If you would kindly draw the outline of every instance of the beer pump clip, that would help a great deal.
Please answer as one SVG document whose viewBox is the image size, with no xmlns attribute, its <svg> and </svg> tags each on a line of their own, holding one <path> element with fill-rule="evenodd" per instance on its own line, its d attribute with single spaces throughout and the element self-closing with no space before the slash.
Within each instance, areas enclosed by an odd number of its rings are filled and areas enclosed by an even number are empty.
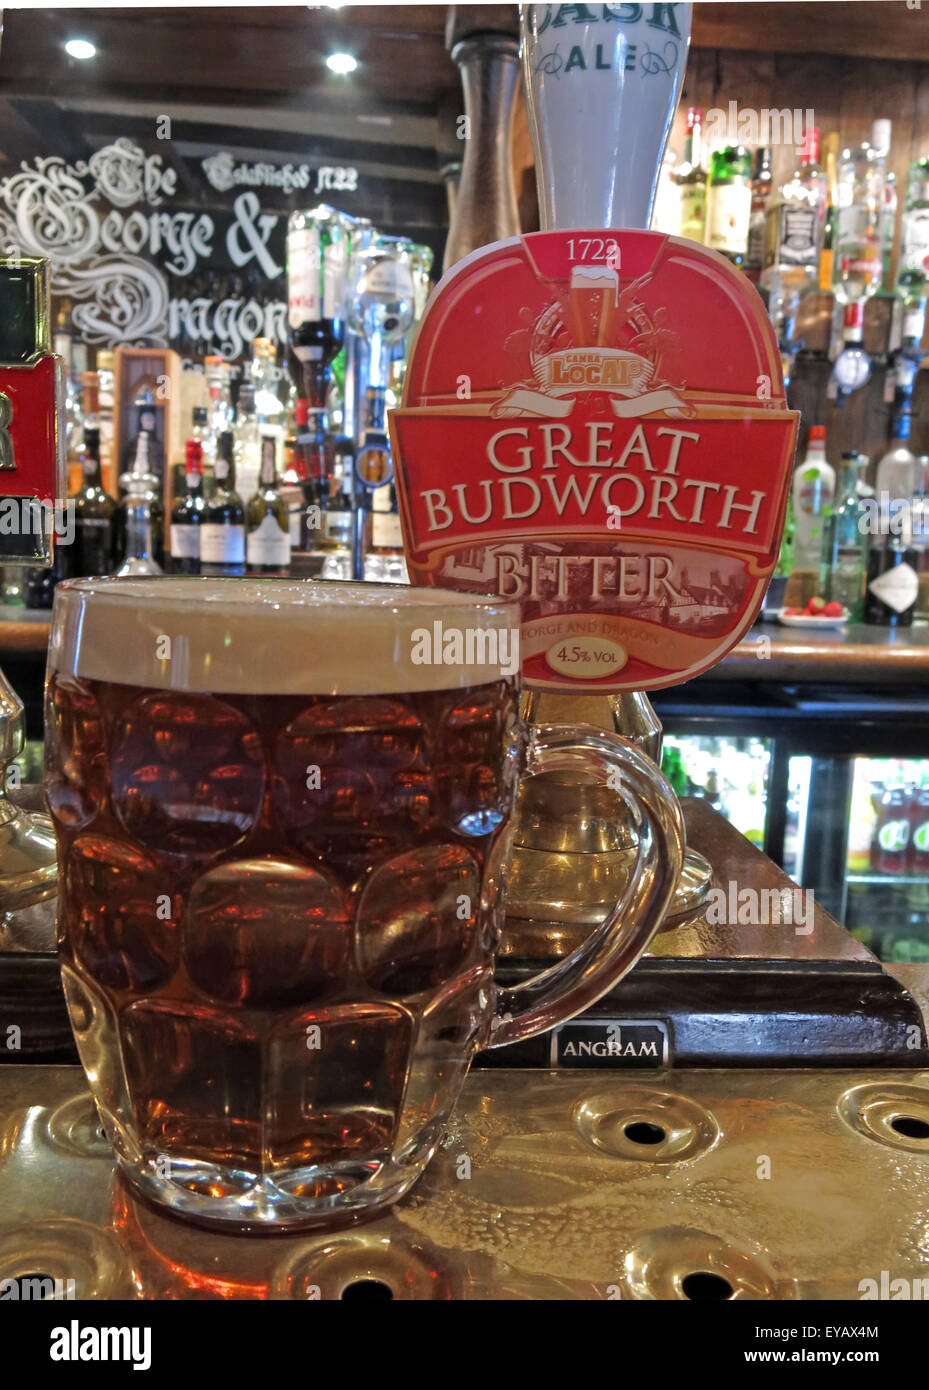
<svg viewBox="0 0 929 1390">
<path fill-rule="evenodd" d="M 476 249 L 450 269 L 431 295 L 407 368 L 402 405 L 389 418 L 410 580 L 521 600 L 520 648 L 529 717 L 546 724 L 581 718 L 633 738 L 658 758 L 661 728 L 644 692 L 684 682 L 708 670 L 750 630 L 778 559 L 799 419 L 787 406 L 778 343 L 757 289 L 725 257 L 693 242 L 647 230 L 654 186 L 682 83 L 691 16 L 688 5 L 608 7 L 523 6 L 523 57 L 544 229 Z M 546 789 L 538 778 L 526 797 L 552 796 L 550 806 L 535 805 L 516 827 L 507 894 L 507 917 L 592 926 L 615 897 L 615 872 L 590 870 L 606 845 L 623 857 L 616 812 L 591 793 Z M 682 908 L 694 908 L 712 881 L 708 862 L 689 852 Z"/>
<path fill-rule="evenodd" d="M 63 432 L 63 383 L 61 363 L 50 350 L 48 260 L 11 255 L 0 259 L 0 563 L 50 563 L 56 505 L 65 495 L 65 442 Z M 6 797 L 11 782 L 8 766 L 25 744 L 23 705 L 0 670 L 0 767 L 4 779 L 0 791 L 0 949 L 20 950 L 35 930 L 21 911 L 54 897 L 57 880 L 55 838 L 50 818 L 18 808 Z"/>
</svg>

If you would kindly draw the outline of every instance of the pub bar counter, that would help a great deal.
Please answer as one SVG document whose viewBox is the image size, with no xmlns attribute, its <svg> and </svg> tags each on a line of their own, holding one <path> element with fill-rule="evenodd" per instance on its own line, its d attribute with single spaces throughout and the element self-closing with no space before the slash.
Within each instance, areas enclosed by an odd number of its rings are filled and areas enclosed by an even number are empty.
<svg viewBox="0 0 929 1390">
<path fill-rule="evenodd" d="M 0 761 L 0 1284 L 5 1296 L 92 1299 L 848 1300 L 923 1288 L 929 1211 L 929 387 L 923 365 L 929 257 L 929 21 L 915 10 L 863 0 L 851 26 L 833 5 L 475 6 L 8 12 L 0 45 L 0 349 Z M 620 487 L 573 519 L 568 486 L 550 518 L 525 521 L 511 485 L 499 530 L 426 528 L 492 477 L 581 481 L 608 462 L 607 436 L 641 486 L 693 466 L 707 510 L 692 526 L 660 487 L 648 521 Z M 490 676 L 408 657 L 402 613 L 494 636 Z M 139 864 L 156 866 L 169 917 L 139 906 Z M 54 351 L 61 364 L 60 394 L 39 402 L 34 385 Z M 522 625 L 523 694 L 500 635 Z M 320 1021 L 340 1057 L 327 1072 L 311 1050 Z M 600 658 L 619 666 L 599 687 L 576 669 Z M 143 643 L 180 633 L 179 663 Z M 526 637 L 543 620 L 560 634 L 540 651 Z M 4 528 L 5 503 L 42 522 Z M 714 341 L 726 311 L 742 347 Z M 578 613 L 601 625 L 568 645 Z"/>
</svg>

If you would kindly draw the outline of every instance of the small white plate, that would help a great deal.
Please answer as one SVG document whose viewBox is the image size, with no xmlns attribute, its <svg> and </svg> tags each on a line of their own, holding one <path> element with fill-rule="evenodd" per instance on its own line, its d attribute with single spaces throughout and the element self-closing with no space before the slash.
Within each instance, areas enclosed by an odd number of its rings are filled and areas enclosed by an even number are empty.
<svg viewBox="0 0 929 1390">
<path fill-rule="evenodd" d="M 821 629 L 836 628 L 845 624 L 848 619 L 847 611 L 840 617 L 825 616 L 821 615 L 813 616 L 802 614 L 787 614 L 786 610 L 782 608 L 777 613 L 778 622 L 784 626 L 800 628 Z"/>
</svg>

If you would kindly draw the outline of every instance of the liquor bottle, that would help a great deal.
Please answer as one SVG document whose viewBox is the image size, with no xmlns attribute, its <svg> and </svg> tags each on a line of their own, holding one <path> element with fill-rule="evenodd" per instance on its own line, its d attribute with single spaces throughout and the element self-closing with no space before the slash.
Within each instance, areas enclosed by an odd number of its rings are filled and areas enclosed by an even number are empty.
<svg viewBox="0 0 929 1390">
<path fill-rule="evenodd" d="M 881 289 L 888 293 L 893 292 L 893 280 L 892 265 L 898 203 L 895 173 L 888 172 L 885 178 L 879 217 L 879 237 L 881 249 L 882 268 Z"/>
<path fill-rule="evenodd" d="M 160 483 L 158 477 L 149 471 L 148 448 L 148 436 L 144 431 L 138 438 L 136 454 L 131 471 L 120 478 L 120 482 L 125 484 L 126 492 L 120 504 L 123 561 L 116 573 L 121 576 L 132 575 L 162 575 L 164 514 L 160 498 Z"/>
<path fill-rule="evenodd" d="M 824 525 L 823 560 L 820 575 L 819 593 L 828 600 L 842 603 L 851 622 L 860 622 L 863 616 L 867 549 L 867 537 L 860 525 L 861 517 L 861 501 L 857 485 L 867 459 L 853 450 L 842 454 L 834 502 L 827 510 Z"/>
<path fill-rule="evenodd" d="M 868 623 L 894 628 L 911 625 L 919 589 L 918 568 L 918 554 L 909 546 L 908 536 L 901 532 L 896 533 L 888 527 L 874 539 L 869 552 L 868 561 L 865 618 Z"/>
<path fill-rule="evenodd" d="M 215 484 L 214 491 L 205 508 L 201 525 L 201 573 L 205 575 L 234 576 L 244 575 L 246 566 L 245 517 L 242 501 L 235 489 L 234 437 L 232 431 L 226 430 L 219 435 L 217 456 L 214 464 Z"/>
<path fill-rule="evenodd" d="M 821 292 L 830 292 L 832 288 L 838 198 L 837 179 L 837 165 L 839 146 L 839 136 L 837 132 L 830 132 L 823 143 L 822 158 L 826 173 L 827 197 L 826 213 L 824 221 L 823 241 L 819 264 L 818 287 Z"/>
<path fill-rule="evenodd" d="M 392 356 L 395 350 L 402 345 L 413 323 L 416 310 L 416 296 L 410 254 L 397 238 L 377 235 L 353 260 L 348 302 L 350 327 L 362 338 L 367 350 L 367 384 L 363 415 L 364 423 L 355 464 L 354 481 L 356 485 L 355 542 L 356 574 L 358 553 L 371 538 L 371 522 L 364 514 L 370 511 L 373 490 L 389 483 L 393 474 L 387 435 L 386 414 Z"/>
<path fill-rule="evenodd" d="M 203 360 L 208 393 L 208 424 L 209 446 L 205 445 L 205 453 L 213 460 L 216 456 L 219 436 L 225 431 L 233 429 L 235 416 L 231 393 L 231 374 L 229 364 L 217 355 L 209 355 Z"/>
<path fill-rule="evenodd" d="M 104 490 L 101 472 L 99 428 L 85 422 L 82 461 L 83 485 L 74 498 L 74 537 L 66 564 L 70 576 L 95 576 L 112 574 L 117 565 L 117 501 Z"/>
<path fill-rule="evenodd" d="M 751 208 L 751 186 L 752 162 L 750 152 L 742 146 L 727 145 L 717 149 L 712 153 L 707 187 L 705 232 L 704 241 L 707 246 L 723 254 L 737 266 L 744 265 L 747 253 Z"/>
<path fill-rule="evenodd" d="M 280 483 L 280 492 L 287 512 L 292 564 L 295 551 L 302 555 L 310 550 L 315 539 L 312 527 L 307 527 L 311 517 L 310 508 L 315 505 L 321 517 L 321 490 L 319 486 L 311 486 L 307 456 L 308 422 L 309 415 L 308 402 L 304 399 L 298 399 L 295 404 L 293 433 L 285 443 L 285 464 Z M 297 574 L 313 576 L 301 566 Z"/>
<path fill-rule="evenodd" d="M 679 193 L 679 235 L 703 243 L 706 220 L 707 174 L 702 162 L 702 138 L 703 112 L 696 108 L 689 108 L 687 114 L 687 130 L 685 141 L 683 163 L 672 175 L 672 180 Z"/>
<path fill-rule="evenodd" d="M 822 564 L 825 510 L 832 505 L 835 493 L 835 471 L 827 461 L 825 444 L 826 432 L 823 426 L 814 426 L 810 429 L 807 453 L 795 470 L 792 487 L 793 507 L 795 522 L 794 571 L 814 572 L 818 580 Z"/>
<path fill-rule="evenodd" d="M 409 583 L 407 574 L 389 443 L 385 431 L 373 427 L 366 429 L 356 463 L 355 474 L 365 485 L 363 495 L 368 503 L 365 521 L 364 555 L 364 579 L 371 581 Z M 371 390 L 368 403 L 369 418 L 378 419 L 384 407 L 378 400 L 378 393 Z"/>
<path fill-rule="evenodd" d="M 896 290 L 906 309 L 923 304 L 929 294 L 929 154 L 913 162 L 908 171 L 904 199 Z"/>
<path fill-rule="evenodd" d="M 832 287 L 838 302 L 844 306 L 862 304 L 880 288 L 882 269 L 879 222 L 883 191 L 883 159 L 870 145 L 843 151 L 837 167 L 837 209 Z"/>
<path fill-rule="evenodd" d="M 745 269 L 753 283 L 759 280 L 765 259 L 767 224 L 767 211 L 773 188 L 772 158 L 774 150 L 769 145 L 756 150 L 751 187 L 751 201 L 748 246 Z"/>
<path fill-rule="evenodd" d="M 878 462 L 875 478 L 875 488 L 878 504 L 878 514 L 887 519 L 892 529 L 896 529 L 908 542 L 912 539 L 910 513 L 918 482 L 918 467 L 916 457 L 909 447 L 912 412 L 911 400 L 915 371 L 897 375 L 890 429 L 890 446 Z"/>
<path fill-rule="evenodd" d="M 827 174 L 819 164 L 820 144 L 820 128 L 809 127 L 804 131 L 801 161 L 788 183 L 781 186 L 768 211 L 766 267 L 774 271 L 792 288 L 800 289 L 816 286 L 823 240 L 828 192 Z"/>
<path fill-rule="evenodd" d="M 794 568 L 794 551 L 796 524 L 794 514 L 792 490 L 788 495 L 784 526 L 775 573 L 777 577 L 790 578 Z"/>
<path fill-rule="evenodd" d="M 276 347 L 269 338 L 255 338 L 253 346 L 253 356 L 248 371 L 253 393 L 255 418 L 262 441 L 269 437 L 275 440 L 276 462 L 282 452 L 286 420 L 286 406 L 283 397 L 286 393 L 282 389 L 282 374 L 276 363 Z M 254 473 L 244 479 L 239 472 L 237 458 L 237 483 L 240 494 L 246 501 L 258 485 L 264 454 L 263 442 L 254 460 Z"/>
<path fill-rule="evenodd" d="M 170 521 L 170 572 L 185 574 L 200 574 L 200 531 L 207 505 L 203 491 L 203 448 L 200 439 L 189 438 L 185 447 L 185 492 L 174 501 Z"/>
<path fill-rule="evenodd" d="M 111 349 L 99 349 L 96 356 L 97 392 L 97 405 L 96 409 L 97 423 L 100 433 L 100 454 L 102 465 L 116 468 L 114 419 L 115 415 L 115 355 Z M 91 409 L 85 404 L 85 410 Z"/>
<path fill-rule="evenodd" d="M 276 441 L 273 435 L 263 435 L 261 442 L 262 461 L 258 489 L 249 500 L 246 510 L 246 556 L 248 573 L 261 575 L 286 575 L 290 573 L 291 545 L 287 505 L 277 484 L 276 461 Z"/>
<path fill-rule="evenodd" d="M 352 579 L 352 546 L 355 512 L 355 502 L 352 486 L 354 471 L 353 449 L 350 440 L 336 440 L 332 474 L 323 500 L 322 529 L 317 545 L 312 553 L 315 561 L 320 562 L 320 577 L 328 579 Z"/>
<path fill-rule="evenodd" d="M 307 368 L 320 369 L 327 383 L 333 360 L 343 344 L 345 333 L 345 289 L 350 257 L 350 222 L 333 208 L 321 205 L 311 210 L 293 212 L 288 223 L 287 246 L 288 302 L 288 362 L 299 397 L 307 398 L 312 395 L 304 378 Z"/>
<path fill-rule="evenodd" d="M 239 493 L 245 502 L 257 490 L 261 467 L 261 433 L 256 404 L 256 388 L 253 378 L 241 382 L 237 403 L 234 429 L 236 479 Z"/>
</svg>

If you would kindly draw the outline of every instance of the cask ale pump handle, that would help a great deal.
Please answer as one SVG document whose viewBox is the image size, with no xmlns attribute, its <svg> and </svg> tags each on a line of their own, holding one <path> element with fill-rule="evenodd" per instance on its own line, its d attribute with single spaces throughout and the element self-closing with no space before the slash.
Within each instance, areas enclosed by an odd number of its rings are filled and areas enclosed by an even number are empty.
<svg viewBox="0 0 929 1390">
<path fill-rule="evenodd" d="M 542 230 L 581 228 L 648 229 L 664 151 L 681 92 L 690 36 L 691 10 L 690 3 L 637 3 L 604 5 L 526 5 L 522 7 L 522 54 L 530 129 L 535 157 Z"/>
<path fill-rule="evenodd" d="M 682 87 L 690 35 L 690 3 L 603 5 L 525 5 L 521 7 L 522 58 L 542 229 L 648 228 L 662 160 Z M 579 783 L 554 785 L 540 779 L 526 783 L 517 816 L 507 906 L 510 925 L 529 948 L 548 954 L 550 927 L 528 927 L 545 919 L 589 927 L 603 917 L 615 879 L 614 861 L 634 838 L 616 802 L 599 787 Z M 641 692 L 597 696 L 561 694 L 529 689 L 524 694 L 523 713 L 535 725 L 581 720 L 628 737 L 657 763 L 660 759 L 661 726 L 646 695 Z M 696 912 L 712 877 L 709 864 L 689 850 L 667 922 L 677 924 Z M 590 867 L 581 877 L 571 866 L 573 857 L 545 855 L 570 826 L 572 847 Z"/>
</svg>

